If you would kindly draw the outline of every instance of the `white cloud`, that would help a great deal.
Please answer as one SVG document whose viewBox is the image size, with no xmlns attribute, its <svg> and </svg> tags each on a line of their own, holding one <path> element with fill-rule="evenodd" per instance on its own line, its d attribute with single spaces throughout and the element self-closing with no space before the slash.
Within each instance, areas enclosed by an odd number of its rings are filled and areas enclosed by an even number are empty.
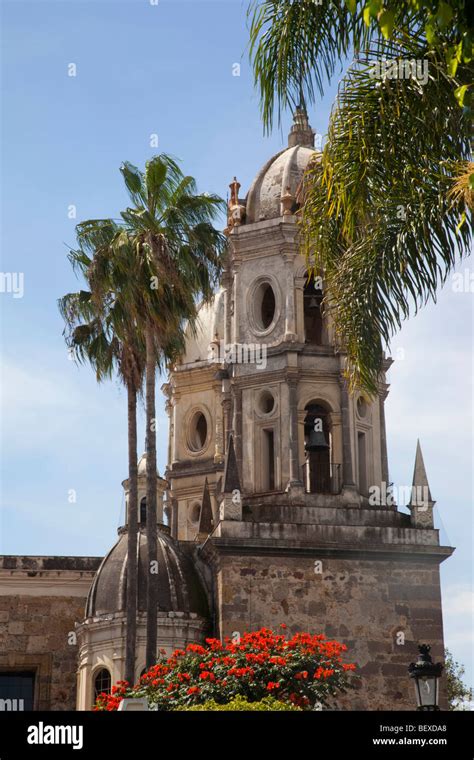
<svg viewBox="0 0 474 760">
<path fill-rule="evenodd" d="M 467 585 L 449 586 L 443 589 L 443 608 L 446 615 L 474 615 L 474 590 L 471 586 Z"/>
</svg>

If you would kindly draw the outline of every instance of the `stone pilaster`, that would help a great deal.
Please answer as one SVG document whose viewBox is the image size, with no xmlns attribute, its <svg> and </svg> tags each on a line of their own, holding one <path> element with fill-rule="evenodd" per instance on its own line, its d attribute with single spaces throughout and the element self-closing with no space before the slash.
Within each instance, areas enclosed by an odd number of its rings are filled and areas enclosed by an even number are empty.
<svg viewBox="0 0 474 760">
<path fill-rule="evenodd" d="M 289 462 L 290 476 L 286 491 L 290 494 L 290 499 L 303 497 L 304 488 L 299 466 L 298 433 L 297 379 L 297 372 L 287 374 L 287 380 L 289 400 L 289 443 L 290 453 Z"/>
<path fill-rule="evenodd" d="M 286 272 L 286 278 L 285 331 L 285 340 L 291 342 L 295 342 L 297 338 L 296 331 L 295 295 L 294 271 L 293 268 L 294 254 L 286 254 L 284 257 Z"/>
<path fill-rule="evenodd" d="M 233 406 L 233 428 L 235 452 L 240 472 L 242 472 L 243 461 L 242 460 L 242 389 L 234 385 L 232 386 Z"/>
<path fill-rule="evenodd" d="M 381 458 L 382 480 L 388 487 L 389 481 L 388 457 L 386 432 L 385 411 L 385 403 L 388 393 L 387 387 L 384 383 L 379 393 L 379 410 L 380 430 L 381 452 Z"/>
<path fill-rule="evenodd" d="M 353 462 L 351 440 L 350 412 L 348 387 L 345 377 L 341 374 L 340 379 L 341 409 L 342 435 L 342 449 L 343 453 L 342 474 L 342 497 L 345 505 L 352 506 L 360 506 L 360 497 L 357 491 L 353 471 Z"/>
</svg>

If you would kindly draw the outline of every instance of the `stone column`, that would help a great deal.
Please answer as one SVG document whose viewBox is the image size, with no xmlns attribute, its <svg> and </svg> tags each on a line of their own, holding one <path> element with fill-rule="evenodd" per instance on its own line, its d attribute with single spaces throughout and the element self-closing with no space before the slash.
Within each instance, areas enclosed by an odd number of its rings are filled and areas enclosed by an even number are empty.
<svg viewBox="0 0 474 760">
<path fill-rule="evenodd" d="M 287 375 L 287 382 L 289 401 L 289 479 L 286 491 L 290 494 L 290 499 L 303 496 L 304 488 L 299 465 L 298 424 L 297 389 L 298 378 L 296 374 L 291 373 Z"/>
<path fill-rule="evenodd" d="M 304 287 L 306 279 L 304 276 L 295 278 L 295 302 L 296 324 L 296 333 L 298 342 L 303 343 L 305 342 L 304 317 Z"/>
<path fill-rule="evenodd" d="M 229 269 L 225 269 L 222 278 L 222 284 L 224 288 L 224 348 L 230 343 L 231 339 L 232 306 L 232 279 L 228 270 Z"/>
<path fill-rule="evenodd" d="M 172 405 L 168 397 L 165 403 L 165 410 L 168 417 L 169 431 L 168 440 L 167 463 L 168 466 L 171 465 L 172 457 L 172 444 L 174 432 L 174 425 L 172 411 Z"/>
<path fill-rule="evenodd" d="M 175 395 L 172 400 L 172 415 L 171 419 L 172 437 L 172 464 L 179 462 L 178 453 L 178 426 L 177 422 L 178 410 L 178 397 Z"/>
<path fill-rule="evenodd" d="M 240 287 L 240 261 L 234 261 L 233 268 L 234 266 L 233 281 L 233 309 L 232 320 L 231 339 L 233 343 L 239 343 L 239 338 L 238 328 L 239 322 L 239 312 L 238 303 L 240 295 L 239 291 Z"/>
<path fill-rule="evenodd" d="M 223 411 L 222 388 L 221 390 L 222 383 L 220 381 L 214 384 L 214 390 L 217 401 L 215 407 L 216 412 L 215 427 L 215 442 L 214 463 L 222 463 L 224 460 L 224 441 L 223 418 Z"/>
<path fill-rule="evenodd" d="M 242 389 L 233 385 L 233 424 L 234 444 L 236 457 L 242 479 L 243 479 L 243 462 L 242 439 Z"/>
<path fill-rule="evenodd" d="M 382 480 L 388 488 L 389 479 L 388 457 L 386 431 L 385 414 L 385 409 L 384 407 L 386 398 L 388 394 L 387 386 L 384 384 L 380 390 L 379 395 L 379 409 L 380 429 L 381 451 L 381 460 Z"/>
<path fill-rule="evenodd" d="M 284 257 L 286 272 L 286 302 L 285 306 L 286 310 L 285 317 L 285 340 L 292 342 L 296 341 L 296 326 L 295 301 L 294 292 L 295 286 L 293 264 L 294 256 L 291 254 L 285 254 Z"/>
<path fill-rule="evenodd" d="M 231 400 L 229 394 L 224 394 L 222 405 L 223 406 L 224 424 L 223 438 L 224 444 L 224 455 L 227 450 L 227 443 L 229 434 L 231 430 Z"/>
<path fill-rule="evenodd" d="M 342 441 L 343 456 L 342 471 L 342 493 L 344 502 L 348 506 L 360 506 L 360 498 L 356 488 L 353 472 L 353 465 L 351 441 L 349 396 L 347 382 L 342 374 L 340 377 L 341 401 Z"/>
</svg>

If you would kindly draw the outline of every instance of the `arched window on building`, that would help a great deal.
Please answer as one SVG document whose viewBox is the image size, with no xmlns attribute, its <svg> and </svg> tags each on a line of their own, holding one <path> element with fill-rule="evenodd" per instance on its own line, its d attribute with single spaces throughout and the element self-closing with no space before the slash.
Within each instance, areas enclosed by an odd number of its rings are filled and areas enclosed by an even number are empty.
<svg viewBox="0 0 474 760">
<path fill-rule="evenodd" d="M 303 294 L 304 316 L 304 322 L 305 344 L 323 345 L 323 333 L 322 302 L 323 296 L 321 278 L 316 276 L 316 279 L 312 273 L 309 277 L 307 272 Z"/>
<path fill-rule="evenodd" d="M 310 493 L 334 493 L 334 486 L 331 467 L 331 450 L 332 446 L 329 413 L 327 409 L 318 403 L 310 403 L 305 408 L 304 431 L 306 460 L 304 468 L 305 472 L 305 483 L 306 491 Z"/>
<path fill-rule="evenodd" d="M 94 696 L 97 700 L 98 695 L 102 693 L 110 693 L 111 689 L 111 676 L 109 672 L 106 668 L 102 668 L 97 671 L 94 677 Z"/>
<path fill-rule="evenodd" d="M 143 497 L 140 502 L 139 519 L 140 524 L 146 524 L 146 497 Z"/>
</svg>

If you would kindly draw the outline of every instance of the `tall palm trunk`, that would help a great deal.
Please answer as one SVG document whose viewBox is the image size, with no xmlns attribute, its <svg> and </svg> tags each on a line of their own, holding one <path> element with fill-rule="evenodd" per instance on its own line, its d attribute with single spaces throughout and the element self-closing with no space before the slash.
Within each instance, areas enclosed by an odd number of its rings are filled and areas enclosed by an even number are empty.
<svg viewBox="0 0 474 760">
<path fill-rule="evenodd" d="M 129 479 L 128 510 L 127 576 L 126 599 L 126 642 L 125 679 L 131 684 L 135 683 L 135 671 L 138 592 L 137 576 L 138 572 L 137 562 L 138 530 L 138 479 L 137 456 L 137 419 L 136 415 L 137 393 L 132 381 L 128 381 L 127 386 L 128 416 L 128 457 Z"/>
<path fill-rule="evenodd" d="M 155 376 L 156 360 L 153 327 L 149 322 L 146 328 L 146 440 L 147 459 L 146 470 L 146 515 L 148 558 L 147 607 L 146 650 L 146 663 L 147 669 L 156 663 L 157 647 L 157 621 L 158 615 L 157 580 L 157 478 L 156 455 L 155 390 Z"/>
</svg>

